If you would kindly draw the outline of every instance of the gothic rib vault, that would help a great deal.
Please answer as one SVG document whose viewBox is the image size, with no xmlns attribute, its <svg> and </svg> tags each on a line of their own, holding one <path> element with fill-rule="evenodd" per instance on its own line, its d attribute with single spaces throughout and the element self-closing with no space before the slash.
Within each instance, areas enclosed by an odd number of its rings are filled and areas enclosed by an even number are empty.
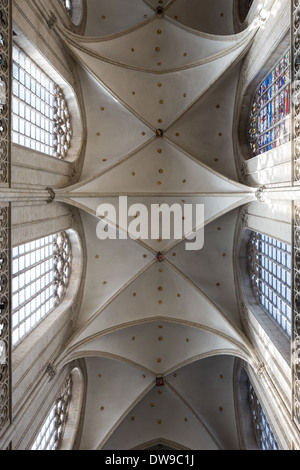
<svg viewBox="0 0 300 470">
<path fill-rule="evenodd" d="M 123 449 L 158 443 L 197 449 L 233 449 L 239 447 L 233 387 L 234 357 L 242 358 L 255 369 L 259 366 L 256 356 L 242 330 L 236 297 L 233 257 L 235 225 L 240 207 L 256 199 L 256 189 L 239 184 L 236 174 L 232 139 L 234 107 L 241 61 L 256 31 L 252 26 L 238 34 L 233 34 L 231 2 L 221 9 L 220 2 L 214 1 L 214 13 L 224 19 L 222 37 L 209 30 L 209 11 L 206 23 L 203 2 L 192 2 L 188 11 L 183 1 L 134 1 L 129 2 L 132 15 L 125 14 L 124 2 L 100 1 L 89 10 L 86 32 L 93 32 L 90 36 L 79 36 L 57 25 L 58 31 L 79 64 L 87 116 L 88 136 L 86 156 L 80 181 L 73 186 L 56 191 L 56 200 L 78 207 L 82 216 L 87 246 L 87 273 L 84 293 L 76 332 L 57 361 L 58 368 L 76 358 L 86 358 L 88 378 L 86 409 L 81 448 L 86 449 Z M 185 240 L 99 240 L 96 235 L 96 210 L 100 204 L 109 202 L 117 208 L 119 195 L 128 195 L 128 204 L 141 203 L 150 208 L 151 204 L 200 203 L 205 205 L 205 244 L 201 251 L 185 251 Z M 200 18 L 200 11 L 205 32 L 195 29 L 195 18 Z M 155 257 L 158 252 L 165 253 L 165 260 L 160 264 Z M 164 377 L 164 387 L 156 387 L 156 377 Z M 163 137 L 156 137 L 157 128 L 164 129 Z M 95 16 L 97 11 L 98 35 Z"/>
</svg>

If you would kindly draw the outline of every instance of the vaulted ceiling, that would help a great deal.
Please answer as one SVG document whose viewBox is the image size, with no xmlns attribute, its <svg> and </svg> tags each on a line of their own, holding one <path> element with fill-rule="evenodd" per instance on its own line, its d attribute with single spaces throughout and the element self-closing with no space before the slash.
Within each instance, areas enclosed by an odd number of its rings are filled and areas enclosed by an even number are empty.
<svg viewBox="0 0 300 470">
<path fill-rule="evenodd" d="M 85 358 L 88 378 L 86 409 L 81 449 L 127 449 L 157 444 L 194 449 L 235 449 L 239 447 L 233 386 L 234 358 L 239 357 L 255 366 L 255 355 L 242 330 L 236 296 L 233 256 L 235 226 L 239 208 L 255 199 L 255 190 L 238 183 L 233 148 L 233 118 L 241 62 L 255 33 L 251 27 L 235 35 L 232 0 L 151 0 L 88 0 L 85 36 L 79 36 L 61 27 L 60 33 L 78 64 L 85 105 L 88 133 L 86 154 L 80 181 L 72 187 L 57 191 L 57 199 L 77 207 L 81 212 L 87 247 L 87 274 L 76 334 L 67 345 L 60 359 L 61 366 L 76 358 Z M 186 240 L 140 240 L 124 239 L 100 241 L 97 235 L 97 207 L 104 203 L 112 203 L 117 213 L 120 195 L 128 196 L 128 205 L 139 203 L 150 209 L 152 204 L 204 204 L 205 212 L 204 248 L 197 251 L 186 251 Z M 164 262 L 158 262 L 157 252 L 164 252 Z M 157 377 L 164 377 L 163 387 L 156 384 Z M 162 138 L 156 135 L 157 128 L 164 130 Z M 118 232 L 127 228 L 117 224 Z"/>
</svg>

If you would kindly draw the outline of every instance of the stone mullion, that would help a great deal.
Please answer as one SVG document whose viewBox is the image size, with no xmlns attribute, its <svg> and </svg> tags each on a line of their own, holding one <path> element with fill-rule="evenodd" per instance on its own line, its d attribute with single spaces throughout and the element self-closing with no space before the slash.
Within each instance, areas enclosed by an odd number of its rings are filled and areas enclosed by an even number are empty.
<svg viewBox="0 0 300 470">
<path fill-rule="evenodd" d="M 41 294 L 44 292 L 50 287 L 56 283 L 53 281 L 52 281 L 46 285 L 40 290 L 33 295 L 27 300 L 25 301 L 16 308 L 13 312 L 16 313 L 22 308 L 35 299 Z M 49 299 L 45 300 L 40 306 L 40 307 L 46 304 Z M 31 312 L 32 315 L 37 312 L 38 308 L 37 308 Z"/>
<path fill-rule="evenodd" d="M 261 279 L 261 269 L 263 269 L 260 263 L 260 257 L 264 254 L 259 250 L 253 249 L 253 253 L 251 258 L 250 267 L 250 273 L 255 276 L 255 279 L 259 282 L 252 282 L 252 289 L 257 301 L 259 305 L 261 305 L 260 298 L 261 295 L 264 295 L 260 287 L 263 282 L 265 285 L 282 300 L 287 301 L 270 285 Z M 258 239 L 261 244 L 260 239 L 255 234 L 255 239 Z M 269 260 L 274 261 L 273 259 L 268 257 Z M 274 306 L 273 302 L 269 301 Z"/>
<path fill-rule="evenodd" d="M 19 288 L 19 289 L 13 292 L 14 295 L 19 294 L 22 290 L 27 288 L 28 287 L 34 282 L 41 280 L 44 276 L 51 273 L 52 272 L 52 268 L 47 271 L 34 279 L 35 280 L 30 282 L 26 284 L 25 284 L 23 288 Z M 18 274 L 16 274 L 15 277 L 18 277 Z"/>
<path fill-rule="evenodd" d="M 15 278 L 26 272 L 31 269 L 35 268 L 44 263 L 51 260 L 53 257 L 53 253 L 51 254 L 45 258 L 42 259 L 42 260 L 30 265 L 30 266 L 18 271 L 14 275 L 13 273 L 13 278 Z M 35 281 L 42 277 L 46 272 L 44 274 L 33 280 Z M 38 250 L 34 250 L 34 251 L 26 253 L 24 254 L 26 255 Z M 26 286 L 32 283 L 32 282 L 23 286 L 26 287 L 28 287 Z M 24 255 L 19 255 L 19 257 L 22 257 Z M 50 245 L 46 245 L 44 246 L 48 246 Z M 51 270 L 47 272 L 49 272 L 52 270 L 50 269 Z"/>
</svg>

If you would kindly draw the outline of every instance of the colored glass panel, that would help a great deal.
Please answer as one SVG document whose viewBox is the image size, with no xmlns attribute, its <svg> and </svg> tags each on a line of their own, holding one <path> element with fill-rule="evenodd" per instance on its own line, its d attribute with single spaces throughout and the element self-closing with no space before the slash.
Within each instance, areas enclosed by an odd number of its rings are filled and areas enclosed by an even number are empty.
<svg viewBox="0 0 300 470">
<path fill-rule="evenodd" d="M 253 101 L 250 117 L 249 134 L 250 147 L 252 151 L 252 155 L 255 156 L 273 149 L 289 141 L 291 136 L 290 113 L 291 108 L 290 97 L 291 89 L 290 82 L 291 78 L 290 63 L 290 52 L 287 52 L 281 60 L 262 83 Z"/>
</svg>

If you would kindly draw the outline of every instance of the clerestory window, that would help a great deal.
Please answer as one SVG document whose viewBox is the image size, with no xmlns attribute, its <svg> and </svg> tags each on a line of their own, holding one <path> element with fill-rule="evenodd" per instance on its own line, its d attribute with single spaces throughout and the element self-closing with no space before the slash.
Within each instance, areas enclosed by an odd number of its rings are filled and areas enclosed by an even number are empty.
<svg viewBox="0 0 300 470">
<path fill-rule="evenodd" d="M 40 431 L 37 436 L 35 441 L 30 450 L 58 450 L 62 440 L 67 419 L 69 406 L 72 395 L 72 377 L 69 376 L 64 385 L 56 401 L 52 407 L 48 416 L 42 426 Z"/>
<path fill-rule="evenodd" d="M 291 140 L 291 121 L 290 117 L 291 109 L 291 70 L 290 51 L 288 51 L 260 85 L 252 103 L 249 128 L 249 139 L 252 156 L 256 156 L 275 148 Z"/>
<path fill-rule="evenodd" d="M 268 450 L 272 451 L 276 450 L 280 450 L 277 442 L 273 432 L 267 418 L 259 401 L 253 386 L 249 381 L 249 398 L 251 410 L 251 414 L 254 427 L 254 430 L 258 445 L 261 450 Z"/>
<path fill-rule="evenodd" d="M 13 68 L 12 91 L 12 142 L 43 153 L 49 155 L 62 159 L 66 158 L 71 142 L 72 131 L 70 114 L 68 108 L 64 95 L 60 87 L 23 51 L 15 44 L 13 46 Z"/>
<path fill-rule="evenodd" d="M 71 244 L 66 232 L 48 236 L 13 248 L 12 253 L 12 342 L 14 347 L 48 314 L 62 301 L 69 283 L 72 263 L 72 257 Z"/>
<path fill-rule="evenodd" d="M 248 248 L 249 272 L 252 289 L 257 301 L 263 308 L 278 324 L 287 335 L 291 337 L 291 271 L 291 246 L 287 244 L 275 239 L 256 232 L 252 232 L 249 242 Z"/>
</svg>

